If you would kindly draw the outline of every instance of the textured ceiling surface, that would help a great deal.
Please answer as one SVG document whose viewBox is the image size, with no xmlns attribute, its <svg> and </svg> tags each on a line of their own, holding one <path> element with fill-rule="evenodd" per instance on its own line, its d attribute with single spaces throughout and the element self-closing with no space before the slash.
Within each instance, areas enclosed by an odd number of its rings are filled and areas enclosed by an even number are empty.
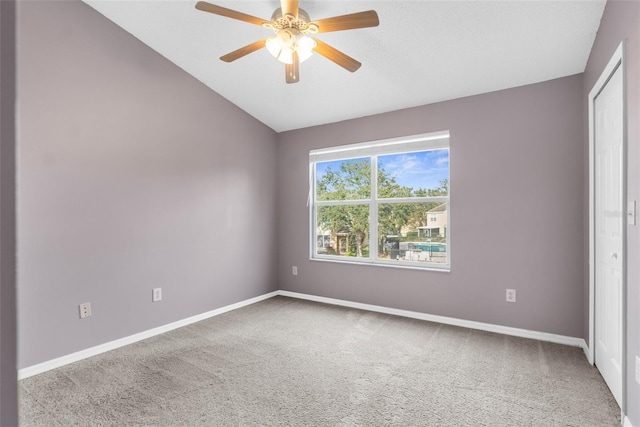
<svg viewBox="0 0 640 427">
<path fill-rule="evenodd" d="M 194 0 L 129 0 L 83 0 L 89 5 L 230 101 L 278 132 L 365 116 L 539 82 L 583 72 L 604 10 L 605 0 L 465 1 L 371 1 L 355 0 L 337 1 L 301 0 L 300 5 L 313 20 L 372 9 L 378 11 L 380 27 L 319 34 L 318 38 L 363 63 L 362 67 L 352 74 L 321 56 L 315 55 L 300 65 L 300 83 L 286 84 L 284 66 L 262 49 L 232 63 L 221 62 L 219 57 L 249 43 L 273 35 L 272 31 L 258 26 L 196 10 Z M 214 4 L 233 9 L 268 20 L 279 5 L 278 0 L 230 1 L 211 0 Z"/>
</svg>

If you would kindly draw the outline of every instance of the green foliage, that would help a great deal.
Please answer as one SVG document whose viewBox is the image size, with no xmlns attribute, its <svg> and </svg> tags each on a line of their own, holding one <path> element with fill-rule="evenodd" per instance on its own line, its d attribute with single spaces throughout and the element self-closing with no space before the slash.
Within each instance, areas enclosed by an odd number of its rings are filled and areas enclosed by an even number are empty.
<svg viewBox="0 0 640 427">
<path fill-rule="evenodd" d="M 331 230 L 333 235 L 337 233 L 348 233 L 350 247 L 348 250 L 353 252 L 358 256 L 362 256 L 362 247 L 368 243 L 369 223 L 369 207 L 366 205 L 348 205 L 344 206 L 324 206 L 318 207 L 317 214 L 317 221 L 323 228 Z"/>
<path fill-rule="evenodd" d="M 371 167 L 370 160 L 367 158 L 341 162 L 339 171 L 333 171 L 329 166 L 322 179 L 316 182 L 317 200 L 327 201 L 328 200 L 359 200 L 371 198 Z"/>
<path fill-rule="evenodd" d="M 429 197 L 448 196 L 448 179 L 444 179 L 439 181 L 439 185 L 440 184 L 438 188 L 430 189 L 426 189 L 420 188 L 414 191 L 414 195 L 417 197 Z"/>
<path fill-rule="evenodd" d="M 339 170 L 326 169 L 322 178 L 316 182 L 316 199 L 322 201 L 337 200 L 365 200 L 371 198 L 371 164 L 369 158 L 342 161 Z M 369 205 L 350 204 L 342 206 L 319 206 L 317 212 L 318 225 L 326 230 L 331 230 L 333 237 L 338 233 L 348 234 L 347 256 L 367 257 L 369 253 L 368 241 L 369 231 Z M 411 237 L 417 239 L 417 228 L 428 223 L 428 211 L 436 207 L 439 203 L 384 203 L 379 205 L 378 217 L 379 233 L 382 243 L 386 242 L 385 235 L 399 235 L 405 226 L 412 226 Z M 434 197 L 448 195 L 448 180 L 441 180 L 439 188 L 427 189 L 415 189 L 398 184 L 395 177 L 389 175 L 380 167 L 377 178 L 378 184 L 377 192 L 379 198 Z"/>
<path fill-rule="evenodd" d="M 414 195 L 412 187 L 401 186 L 396 182 L 396 178 L 392 176 L 388 176 L 384 169 L 380 168 L 378 171 L 378 198 L 395 198 L 410 197 Z"/>
</svg>

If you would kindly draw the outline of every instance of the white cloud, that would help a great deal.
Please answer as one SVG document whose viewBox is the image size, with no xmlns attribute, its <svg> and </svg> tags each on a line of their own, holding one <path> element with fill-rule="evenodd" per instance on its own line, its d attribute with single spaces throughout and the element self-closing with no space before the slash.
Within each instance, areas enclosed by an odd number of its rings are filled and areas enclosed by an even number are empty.
<svg viewBox="0 0 640 427">
<path fill-rule="evenodd" d="M 389 156 L 384 156 L 380 166 L 391 176 L 395 177 L 399 184 L 413 187 L 432 188 L 438 186 L 440 180 L 447 177 L 449 161 L 448 151 L 441 150 L 418 154 L 412 153 Z"/>
<path fill-rule="evenodd" d="M 436 159 L 435 163 L 437 166 L 448 165 L 449 163 L 449 158 L 448 156 L 444 156 Z"/>
</svg>

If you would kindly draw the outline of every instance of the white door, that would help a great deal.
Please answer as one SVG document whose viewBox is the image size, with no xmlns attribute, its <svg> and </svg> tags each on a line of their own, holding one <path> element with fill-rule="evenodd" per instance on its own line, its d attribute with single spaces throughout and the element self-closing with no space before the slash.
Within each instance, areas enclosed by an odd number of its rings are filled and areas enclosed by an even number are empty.
<svg viewBox="0 0 640 427">
<path fill-rule="evenodd" d="M 594 204 L 595 304 L 595 363 L 619 404 L 622 397 L 622 307 L 624 243 L 623 237 L 625 217 L 623 207 L 623 157 L 624 153 L 623 114 L 623 87 L 622 70 L 619 66 L 593 101 L 594 139 Z"/>
</svg>

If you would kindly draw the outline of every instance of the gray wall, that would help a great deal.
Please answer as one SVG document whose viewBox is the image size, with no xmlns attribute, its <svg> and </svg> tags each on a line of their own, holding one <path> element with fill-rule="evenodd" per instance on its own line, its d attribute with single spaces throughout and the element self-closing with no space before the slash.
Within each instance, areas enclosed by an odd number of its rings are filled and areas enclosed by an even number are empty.
<svg viewBox="0 0 640 427">
<path fill-rule="evenodd" d="M 583 295 L 584 291 L 583 252 L 583 155 L 582 74 L 538 84 L 374 116 L 280 134 L 278 148 L 279 259 L 277 264 L 281 289 L 317 295 L 576 337 L 583 337 Z M 447 129 L 451 130 L 451 273 L 422 271 L 309 261 L 308 210 L 306 206 L 309 149 Z M 505 288 L 517 289 L 518 303 L 505 303 Z M 298 265 L 298 276 L 291 276 L 291 265 Z"/>
<path fill-rule="evenodd" d="M 592 51 L 584 73 L 584 90 L 585 108 L 588 104 L 588 94 L 607 64 L 620 42 L 626 40 L 626 53 L 627 139 L 628 147 L 627 164 L 628 200 L 635 200 L 640 203 L 640 32 L 640 1 L 609 1 L 606 6 Z M 634 426 L 640 426 L 640 385 L 635 380 L 635 357 L 640 355 L 640 262 L 640 226 L 629 226 L 627 236 L 628 245 L 627 260 L 628 269 L 627 288 L 627 413 Z M 588 148 L 588 116 L 585 110 L 584 145 Z M 585 335 L 588 339 L 588 305 L 585 304 Z M 585 292 L 588 292 L 588 282 L 585 282 Z M 588 177 L 588 170 L 585 168 L 585 176 Z"/>
<path fill-rule="evenodd" d="M 16 326 L 15 293 L 16 265 L 15 190 L 15 1 L 0 1 L 0 426 L 17 426 L 16 371 Z"/>
<path fill-rule="evenodd" d="M 19 3 L 18 24 L 19 161 L 18 166 L 18 367 L 25 367 L 275 290 L 275 133 L 215 93 L 83 3 L 75 1 Z M 79 320 L 78 303 L 92 302 L 93 317 Z M 163 302 L 151 303 L 151 292 L 153 287 L 163 288 Z"/>
<path fill-rule="evenodd" d="M 629 199 L 640 200 L 639 81 L 640 45 L 639 2 L 609 1 L 584 77 L 580 75 L 528 86 L 277 135 L 211 91 L 84 4 L 75 2 L 22 2 L 19 7 L 19 301 L 20 368 L 281 288 L 287 290 L 585 338 L 587 278 L 585 267 L 586 146 L 585 103 L 587 93 L 620 40 L 628 38 Z M 448 273 L 312 262 L 308 260 L 307 162 L 309 149 L 446 129 L 451 131 L 452 272 Z M 5 375 L 15 376 L 15 330 L 11 325 L 13 283 L 8 282 L 3 257 L 1 302 L 2 423 L 15 417 L 15 386 Z M 6 52 L 12 20 L 6 18 L 12 2 L 1 1 L 2 44 L 2 184 L 0 196 L 3 230 L 12 198 L 8 174 L 6 120 L 12 113 L 6 92 L 12 59 Z M 640 352 L 639 265 L 629 261 L 628 313 L 629 402 L 640 402 L 640 391 L 633 379 L 633 357 Z M 629 229 L 629 260 L 637 259 L 640 251 L 640 227 Z M 94 316 L 79 321 L 77 304 L 92 301 Z M 163 287 L 164 301 L 154 305 L 150 301 L 152 287 Z M 518 303 L 508 304 L 504 301 L 506 287 L 518 290 Z M 640 425 L 640 407 L 628 406 L 633 424 Z M 3 256 L 12 242 L 2 234 Z M 298 265 L 299 276 L 291 276 L 291 265 Z M 488 240 L 497 250 L 487 251 Z"/>
</svg>

